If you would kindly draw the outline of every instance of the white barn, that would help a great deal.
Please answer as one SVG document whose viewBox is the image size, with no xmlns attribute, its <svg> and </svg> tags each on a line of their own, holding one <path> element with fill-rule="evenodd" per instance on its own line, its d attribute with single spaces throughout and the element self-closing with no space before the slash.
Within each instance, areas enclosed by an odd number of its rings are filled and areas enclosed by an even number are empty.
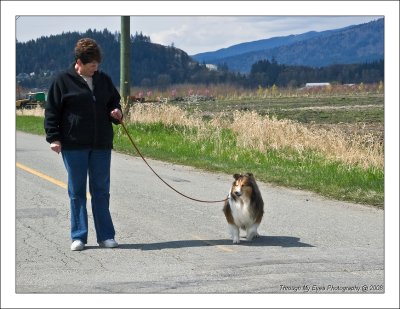
<svg viewBox="0 0 400 309">
<path fill-rule="evenodd" d="M 319 87 L 328 86 L 331 84 L 328 82 L 321 82 L 319 83 L 306 83 L 305 87 L 307 88 L 314 87 Z"/>
</svg>

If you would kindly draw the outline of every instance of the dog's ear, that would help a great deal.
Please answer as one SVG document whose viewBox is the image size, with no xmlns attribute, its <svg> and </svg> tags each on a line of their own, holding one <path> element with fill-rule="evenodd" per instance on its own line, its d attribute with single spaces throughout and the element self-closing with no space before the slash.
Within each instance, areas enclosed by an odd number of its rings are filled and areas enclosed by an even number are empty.
<svg viewBox="0 0 400 309">
<path fill-rule="evenodd" d="M 242 176 L 239 174 L 234 174 L 233 177 L 236 181 L 238 179 Z"/>
<path fill-rule="evenodd" d="M 253 177 L 255 176 L 251 173 L 246 173 L 246 176 L 251 177 L 255 178 Z"/>
</svg>

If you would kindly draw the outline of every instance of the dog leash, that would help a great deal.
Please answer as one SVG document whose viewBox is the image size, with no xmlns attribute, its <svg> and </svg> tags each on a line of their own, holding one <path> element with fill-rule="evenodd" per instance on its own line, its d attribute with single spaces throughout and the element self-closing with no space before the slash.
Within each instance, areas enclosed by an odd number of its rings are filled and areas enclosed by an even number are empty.
<svg viewBox="0 0 400 309">
<path fill-rule="evenodd" d="M 125 125 L 123 121 L 121 120 L 120 119 L 120 124 L 121 124 L 133 147 L 134 147 L 136 151 L 142 159 L 154 174 L 166 185 L 171 189 L 180 195 L 188 199 L 199 202 L 204 203 L 217 203 L 226 201 L 229 198 L 226 198 L 222 200 L 211 200 L 213 201 L 207 200 L 202 200 L 194 198 L 182 193 L 173 187 L 168 183 L 161 177 L 160 177 L 150 165 L 144 157 L 134 142 Z"/>
</svg>

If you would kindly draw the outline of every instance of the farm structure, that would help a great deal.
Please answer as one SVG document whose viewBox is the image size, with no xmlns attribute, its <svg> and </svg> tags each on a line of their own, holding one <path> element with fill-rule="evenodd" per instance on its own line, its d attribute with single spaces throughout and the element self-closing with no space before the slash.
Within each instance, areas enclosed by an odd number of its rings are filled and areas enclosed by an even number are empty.
<svg viewBox="0 0 400 309">
<path fill-rule="evenodd" d="M 16 100 L 16 107 L 17 109 L 22 108 L 34 108 L 38 106 L 43 106 L 43 105 L 46 100 L 46 94 L 43 92 L 29 92 L 26 96 L 26 98 Z"/>
<path fill-rule="evenodd" d="M 306 83 L 305 87 L 307 88 L 318 87 L 330 86 L 330 83 L 328 82 L 321 82 L 317 83 Z"/>
</svg>

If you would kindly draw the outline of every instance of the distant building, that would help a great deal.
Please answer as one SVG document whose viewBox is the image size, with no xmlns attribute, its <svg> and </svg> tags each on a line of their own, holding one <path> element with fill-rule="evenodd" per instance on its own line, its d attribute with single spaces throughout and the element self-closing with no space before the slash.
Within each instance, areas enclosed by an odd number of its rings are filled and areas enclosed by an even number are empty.
<svg viewBox="0 0 400 309">
<path fill-rule="evenodd" d="M 205 65 L 206 67 L 207 68 L 211 71 L 216 71 L 217 70 L 217 66 L 213 64 L 207 64 Z"/>
<path fill-rule="evenodd" d="M 305 87 L 307 88 L 316 87 L 330 86 L 330 83 L 328 82 L 322 82 L 318 83 L 306 83 Z"/>
</svg>

